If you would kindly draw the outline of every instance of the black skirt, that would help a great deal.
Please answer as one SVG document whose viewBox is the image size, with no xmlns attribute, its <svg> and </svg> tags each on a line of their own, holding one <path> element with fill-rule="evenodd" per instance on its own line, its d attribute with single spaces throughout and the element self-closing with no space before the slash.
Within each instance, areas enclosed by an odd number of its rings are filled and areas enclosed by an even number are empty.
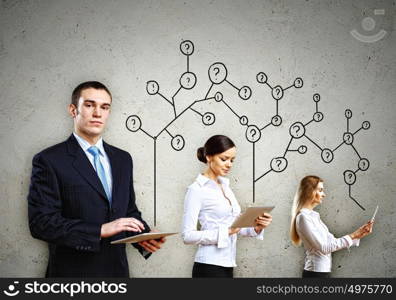
<svg viewBox="0 0 396 300">
<path fill-rule="evenodd" d="M 304 269 L 302 273 L 302 278 L 330 278 L 331 276 L 331 272 L 321 272 L 309 271 Z"/>
<path fill-rule="evenodd" d="M 225 267 L 216 265 L 201 263 L 195 262 L 193 268 L 192 273 L 192 277 L 195 278 L 211 278 L 215 277 L 220 278 L 233 278 L 233 267 Z"/>
</svg>

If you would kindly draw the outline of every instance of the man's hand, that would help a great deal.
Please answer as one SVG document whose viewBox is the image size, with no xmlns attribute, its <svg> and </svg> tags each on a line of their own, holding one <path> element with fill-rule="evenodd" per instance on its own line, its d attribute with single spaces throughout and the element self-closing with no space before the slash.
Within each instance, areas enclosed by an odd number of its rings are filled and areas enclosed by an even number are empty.
<svg viewBox="0 0 396 300">
<path fill-rule="evenodd" d="M 153 239 L 140 242 L 139 243 L 140 247 L 141 246 L 147 251 L 151 253 L 153 253 L 160 249 L 163 243 L 165 243 L 166 239 L 164 236 L 163 238 L 159 239 Z M 149 232 L 158 232 L 157 230 L 153 230 Z"/>
<path fill-rule="evenodd" d="M 141 232 L 144 230 L 144 226 L 142 222 L 134 218 L 120 218 L 118 219 L 108 223 L 103 224 L 101 227 L 101 238 L 105 238 L 110 237 L 124 231 Z"/>
</svg>

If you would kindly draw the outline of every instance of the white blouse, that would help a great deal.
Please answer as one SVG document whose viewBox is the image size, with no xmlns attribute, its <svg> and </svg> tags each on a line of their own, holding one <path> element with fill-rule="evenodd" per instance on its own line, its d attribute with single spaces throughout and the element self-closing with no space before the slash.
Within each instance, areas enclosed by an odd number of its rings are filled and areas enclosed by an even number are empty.
<svg viewBox="0 0 396 300">
<path fill-rule="evenodd" d="M 313 210 L 302 208 L 296 218 L 296 231 L 302 240 L 306 253 L 304 269 L 308 271 L 321 272 L 331 272 L 332 261 L 331 254 L 333 252 L 344 248 L 348 248 L 353 245 L 359 246 L 360 239 L 356 239 L 352 240 L 350 236 L 346 235 L 340 238 L 335 238 L 333 234 L 330 233 L 326 225 L 321 221 L 319 213 Z"/>
<path fill-rule="evenodd" d="M 234 195 L 229 186 L 229 179 L 222 177 L 219 178 L 224 194 L 216 182 L 203 175 L 199 174 L 194 183 L 189 186 L 185 197 L 183 223 L 182 228 L 182 237 L 185 244 L 198 244 L 198 249 L 195 258 L 195 262 L 217 265 L 227 267 L 236 267 L 236 246 L 237 234 L 229 235 L 228 230 L 236 218 L 240 215 L 241 209 Z M 263 239 L 263 229 L 258 235 L 252 226 L 249 228 L 242 228 L 238 234 L 254 237 L 261 240 Z M 198 231 L 197 226 L 198 220 L 201 227 Z"/>
</svg>

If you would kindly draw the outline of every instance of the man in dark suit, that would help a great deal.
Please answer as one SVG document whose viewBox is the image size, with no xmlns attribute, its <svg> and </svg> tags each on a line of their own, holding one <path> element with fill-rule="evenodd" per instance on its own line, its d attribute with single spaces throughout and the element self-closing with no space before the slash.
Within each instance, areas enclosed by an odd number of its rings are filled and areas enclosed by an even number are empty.
<svg viewBox="0 0 396 300">
<path fill-rule="evenodd" d="M 69 112 L 74 121 L 74 132 L 66 141 L 46 149 L 34 156 L 30 188 L 28 198 L 29 225 L 32 236 L 49 243 L 49 258 L 46 277 L 129 277 L 129 268 L 124 244 L 110 244 L 111 241 L 143 232 L 149 232 L 150 228 L 143 219 L 136 205 L 133 184 L 133 168 L 131 156 L 126 152 L 104 142 L 101 136 L 110 113 L 112 97 L 107 87 L 96 81 L 81 83 L 73 92 Z M 134 245 L 146 258 L 153 252 L 158 251 L 165 239 L 145 241 Z"/>
</svg>

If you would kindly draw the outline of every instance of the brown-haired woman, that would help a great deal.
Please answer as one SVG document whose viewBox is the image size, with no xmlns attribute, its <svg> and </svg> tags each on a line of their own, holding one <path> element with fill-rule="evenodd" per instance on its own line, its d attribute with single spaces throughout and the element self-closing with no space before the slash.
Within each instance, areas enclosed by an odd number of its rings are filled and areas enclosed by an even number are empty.
<svg viewBox="0 0 396 300">
<path fill-rule="evenodd" d="M 322 200 L 325 196 L 323 183 L 322 179 L 316 176 L 306 176 L 301 181 L 293 202 L 292 215 L 290 233 L 292 242 L 296 245 L 300 245 L 302 240 L 306 253 L 305 262 L 302 277 L 330 277 L 331 273 L 331 253 L 344 248 L 348 248 L 353 245 L 358 246 L 361 238 L 365 237 L 372 232 L 373 221 L 369 221 L 352 233 L 336 239 L 329 231 L 326 225 L 321 221 L 319 213 L 313 210 L 317 205 L 322 204 Z"/>
<path fill-rule="evenodd" d="M 235 261 L 236 253 L 236 234 L 263 239 L 263 229 L 271 223 L 272 218 L 269 214 L 256 218 L 256 226 L 249 228 L 231 228 L 232 224 L 241 211 L 240 207 L 229 185 L 229 180 L 225 177 L 231 169 L 236 153 L 236 147 L 231 139 L 222 135 L 215 135 L 208 139 L 204 147 L 199 148 L 197 152 L 198 159 L 208 165 L 203 174 L 199 174 L 194 183 L 189 186 L 185 198 L 182 235 L 185 244 L 197 244 L 198 248 L 192 273 L 192 277 L 233 277 L 233 269 L 236 265 Z M 200 230 L 196 229 L 198 221 L 200 225 Z"/>
</svg>

